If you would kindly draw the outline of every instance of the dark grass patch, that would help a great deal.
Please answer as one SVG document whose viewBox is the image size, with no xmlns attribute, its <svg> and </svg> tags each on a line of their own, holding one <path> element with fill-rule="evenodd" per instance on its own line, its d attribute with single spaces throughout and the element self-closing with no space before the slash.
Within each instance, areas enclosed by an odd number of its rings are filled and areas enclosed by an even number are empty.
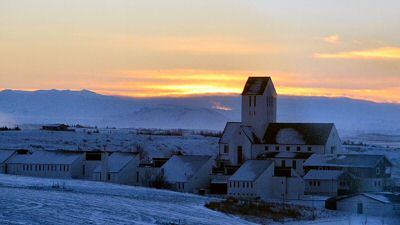
<svg viewBox="0 0 400 225">
<path fill-rule="evenodd" d="M 296 220 L 308 219 L 312 219 L 313 215 L 311 213 L 314 209 L 310 207 L 293 205 L 282 203 L 269 203 L 254 201 L 240 201 L 234 198 L 229 198 L 219 202 L 212 202 L 205 204 L 205 207 L 217 211 L 223 212 L 229 214 L 241 216 L 246 218 L 254 217 L 266 219 L 271 219 L 275 221 Z"/>
</svg>

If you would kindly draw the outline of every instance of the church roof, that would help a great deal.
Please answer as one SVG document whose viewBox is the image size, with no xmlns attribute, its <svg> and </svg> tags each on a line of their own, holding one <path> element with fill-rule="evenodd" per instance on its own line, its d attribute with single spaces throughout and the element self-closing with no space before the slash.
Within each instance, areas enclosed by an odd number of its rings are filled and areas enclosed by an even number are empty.
<svg viewBox="0 0 400 225">
<path fill-rule="evenodd" d="M 228 144 L 230 140 L 232 140 L 238 129 L 240 128 L 241 124 L 240 122 L 227 122 L 227 123 L 224 129 L 222 136 L 219 141 L 219 143 L 221 143 Z"/>
<path fill-rule="evenodd" d="M 264 140 L 265 144 L 286 144 L 309 145 L 325 145 L 334 126 L 334 123 L 271 123 L 268 127 L 264 136 Z"/>
<path fill-rule="evenodd" d="M 267 86 L 268 82 L 270 82 L 271 78 L 269 77 L 249 77 L 245 85 L 242 95 L 262 95 L 264 92 Z"/>
<path fill-rule="evenodd" d="M 163 168 L 166 181 L 172 183 L 181 182 L 185 182 L 189 181 L 192 177 L 194 175 L 212 158 L 211 156 L 199 155 L 174 155 L 161 167 Z"/>
<path fill-rule="evenodd" d="M 305 180 L 336 180 L 340 178 L 340 176 L 345 172 L 338 170 L 311 170 L 302 178 Z"/>
</svg>

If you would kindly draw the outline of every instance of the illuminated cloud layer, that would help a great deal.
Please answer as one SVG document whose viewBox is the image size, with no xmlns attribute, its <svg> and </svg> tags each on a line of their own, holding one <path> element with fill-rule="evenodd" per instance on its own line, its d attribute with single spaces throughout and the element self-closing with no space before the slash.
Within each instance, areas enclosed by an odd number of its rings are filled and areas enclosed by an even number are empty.
<svg viewBox="0 0 400 225">
<path fill-rule="evenodd" d="M 373 49 L 357 51 L 341 52 L 337 53 L 322 53 L 315 54 L 316 59 L 317 58 L 328 59 L 400 59 L 400 48 L 396 47 L 385 47 L 383 48 Z"/>
</svg>

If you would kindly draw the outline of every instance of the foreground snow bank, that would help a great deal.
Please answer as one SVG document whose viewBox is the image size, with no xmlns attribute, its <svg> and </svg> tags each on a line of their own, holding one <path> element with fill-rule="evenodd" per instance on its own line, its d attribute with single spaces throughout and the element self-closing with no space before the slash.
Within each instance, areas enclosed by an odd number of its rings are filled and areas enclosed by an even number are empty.
<svg viewBox="0 0 400 225">
<path fill-rule="evenodd" d="M 0 224 L 128 224 L 252 224 L 233 216 L 230 216 L 204 208 L 205 203 L 212 199 L 190 194 L 184 194 L 168 191 L 87 181 L 32 178 L 6 175 L 0 174 Z"/>
</svg>

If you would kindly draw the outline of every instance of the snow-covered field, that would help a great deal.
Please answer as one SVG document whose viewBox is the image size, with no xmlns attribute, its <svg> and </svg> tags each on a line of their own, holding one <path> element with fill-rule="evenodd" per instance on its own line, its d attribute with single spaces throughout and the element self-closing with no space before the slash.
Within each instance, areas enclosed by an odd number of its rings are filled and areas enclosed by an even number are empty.
<svg viewBox="0 0 400 225">
<path fill-rule="evenodd" d="M 186 194 L 169 191 L 119 185 L 98 182 L 77 180 L 65 180 L 23 177 L 0 174 L 0 224 L 233 224 L 253 224 L 234 216 L 210 210 L 204 207 L 205 203 L 214 199 L 190 194 Z M 347 224 L 362 224 L 366 217 L 337 213 L 333 213 L 332 216 L 311 221 L 293 221 L 284 224 Z M 383 218 L 386 224 L 399 224 L 399 220 L 395 218 L 385 218 L 367 217 L 368 224 L 382 224 Z M 269 224 L 281 224 L 270 221 L 265 221 Z"/>
<path fill-rule="evenodd" d="M 12 131 L 0 132 L 0 149 L 10 149 L 55 150 L 59 149 L 68 150 L 85 150 L 89 151 L 106 149 L 110 151 L 130 151 L 135 150 L 135 146 L 139 144 L 144 147 L 144 150 L 148 152 L 151 157 L 164 157 L 169 155 L 173 151 L 180 151 L 189 154 L 214 155 L 218 153 L 218 138 L 210 137 L 205 137 L 198 135 L 192 135 L 189 131 L 182 136 L 139 135 L 137 135 L 135 129 L 111 129 L 103 128 L 99 129 L 99 133 L 94 133 L 92 129 L 76 129 L 76 132 L 68 132 L 46 131 L 40 130 L 40 126 L 23 126 L 23 131 Z"/>
</svg>

